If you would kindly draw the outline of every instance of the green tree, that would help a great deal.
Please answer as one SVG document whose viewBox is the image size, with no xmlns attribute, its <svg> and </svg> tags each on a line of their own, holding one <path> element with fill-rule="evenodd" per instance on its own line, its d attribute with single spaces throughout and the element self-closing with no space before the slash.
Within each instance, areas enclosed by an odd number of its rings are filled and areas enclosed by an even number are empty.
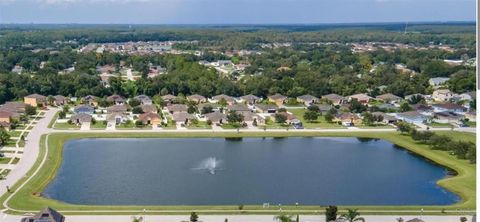
<svg viewBox="0 0 480 222">
<path fill-rule="evenodd" d="M 30 115 L 31 116 L 36 114 L 37 110 L 37 108 L 30 105 L 26 105 L 25 110 L 26 115 Z"/>
<path fill-rule="evenodd" d="M 407 103 L 402 103 L 400 106 L 400 107 L 399 111 L 402 112 L 407 112 L 412 110 L 412 107 Z"/>
<path fill-rule="evenodd" d="M 338 210 L 337 206 L 328 206 L 325 211 L 326 221 L 326 222 L 335 221 L 337 218 L 337 212 Z"/>
<path fill-rule="evenodd" d="M 397 125 L 397 130 L 401 132 L 402 134 L 404 133 L 408 133 L 412 130 L 412 126 L 408 123 L 404 122 L 398 122 Z"/>
<path fill-rule="evenodd" d="M 275 220 L 281 222 L 295 222 L 295 220 L 294 220 L 292 215 L 291 215 L 281 214 L 283 215 L 278 215 L 274 217 Z"/>
<path fill-rule="evenodd" d="M 318 119 L 319 115 L 319 113 L 315 111 L 308 110 L 304 113 L 303 117 L 306 121 L 311 122 L 316 121 Z"/>
<path fill-rule="evenodd" d="M 135 114 L 143 114 L 144 113 L 142 107 L 138 106 L 134 107 L 133 106 L 132 113 Z"/>
<path fill-rule="evenodd" d="M 347 209 L 347 213 L 343 214 L 342 215 L 340 218 L 348 221 L 349 222 L 353 222 L 360 221 L 364 222 L 365 220 L 364 218 L 360 217 L 360 213 L 355 209 Z"/>
<path fill-rule="evenodd" d="M 287 118 L 286 113 L 276 113 L 275 116 L 275 121 L 278 123 L 282 124 L 286 122 Z"/>
<path fill-rule="evenodd" d="M 195 212 L 191 212 L 190 218 L 190 222 L 198 222 L 198 216 Z"/>
<path fill-rule="evenodd" d="M 2 146 L 6 144 L 10 139 L 10 134 L 4 129 L 6 128 L 1 127 L 0 130 L 0 146 Z"/>
</svg>

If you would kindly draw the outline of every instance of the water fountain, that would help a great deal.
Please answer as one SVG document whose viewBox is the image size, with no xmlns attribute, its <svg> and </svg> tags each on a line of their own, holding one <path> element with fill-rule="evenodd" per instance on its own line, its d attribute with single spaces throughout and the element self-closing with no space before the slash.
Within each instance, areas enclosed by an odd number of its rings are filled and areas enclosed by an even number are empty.
<svg viewBox="0 0 480 222">
<path fill-rule="evenodd" d="M 214 175 L 215 173 L 219 168 L 222 162 L 221 160 L 218 160 L 214 157 L 210 157 L 205 159 L 198 165 L 199 166 L 193 169 L 198 170 L 205 170 L 209 172 L 210 174 Z"/>
</svg>

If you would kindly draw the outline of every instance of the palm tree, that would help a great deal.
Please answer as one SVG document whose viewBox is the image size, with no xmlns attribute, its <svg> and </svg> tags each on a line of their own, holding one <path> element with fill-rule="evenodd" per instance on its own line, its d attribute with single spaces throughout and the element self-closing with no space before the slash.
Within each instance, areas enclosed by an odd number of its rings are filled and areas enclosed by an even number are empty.
<svg viewBox="0 0 480 222">
<path fill-rule="evenodd" d="M 132 218 L 132 222 L 142 222 L 143 221 L 143 217 L 137 217 L 133 216 Z"/>
<path fill-rule="evenodd" d="M 357 209 L 347 209 L 347 213 L 343 214 L 340 218 L 348 221 L 349 222 L 355 222 L 360 221 L 365 222 L 365 219 L 361 217 L 360 218 L 360 213 L 357 212 Z"/>
<path fill-rule="evenodd" d="M 280 222 L 294 222 L 295 220 L 294 221 L 293 216 L 284 214 L 276 216 L 275 215 L 274 219 Z"/>
</svg>

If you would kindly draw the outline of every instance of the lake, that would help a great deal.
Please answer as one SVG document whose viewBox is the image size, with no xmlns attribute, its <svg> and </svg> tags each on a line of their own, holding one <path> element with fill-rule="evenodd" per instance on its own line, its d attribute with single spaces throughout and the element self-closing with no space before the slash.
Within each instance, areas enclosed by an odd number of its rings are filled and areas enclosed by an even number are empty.
<svg viewBox="0 0 480 222">
<path fill-rule="evenodd" d="M 460 201 L 456 195 L 438 186 L 435 182 L 449 175 L 447 170 L 386 141 L 356 138 L 246 138 L 240 139 L 208 138 L 111 139 L 110 139 L 72 139 L 65 143 L 62 163 L 55 178 L 47 187 L 43 194 L 48 198 L 74 204 L 97 205 L 246 205 L 254 204 L 287 205 L 298 203 L 305 205 L 448 205 Z"/>
</svg>

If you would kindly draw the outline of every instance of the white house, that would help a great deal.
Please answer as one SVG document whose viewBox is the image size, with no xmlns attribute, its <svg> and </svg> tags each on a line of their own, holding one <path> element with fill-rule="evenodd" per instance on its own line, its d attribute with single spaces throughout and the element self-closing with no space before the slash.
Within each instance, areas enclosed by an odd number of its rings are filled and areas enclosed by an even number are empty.
<svg viewBox="0 0 480 222">
<path fill-rule="evenodd" d="M 430 78 L 429 81 L 429 85 L 433 86 L 437 86 L 444 85 L 449 79 L 450 78 L 442 77 L 438 77 L 434 78 Z"/>
<path fill-rule="evenodd" d="M 440 90 L 435 90 L 432 95 L 432 98 L 436 101 L 446 102 L 449 101 L 454 98 L 454 95 L 450 90 L 446 89 L 438 89 Z"/>
</svg>

